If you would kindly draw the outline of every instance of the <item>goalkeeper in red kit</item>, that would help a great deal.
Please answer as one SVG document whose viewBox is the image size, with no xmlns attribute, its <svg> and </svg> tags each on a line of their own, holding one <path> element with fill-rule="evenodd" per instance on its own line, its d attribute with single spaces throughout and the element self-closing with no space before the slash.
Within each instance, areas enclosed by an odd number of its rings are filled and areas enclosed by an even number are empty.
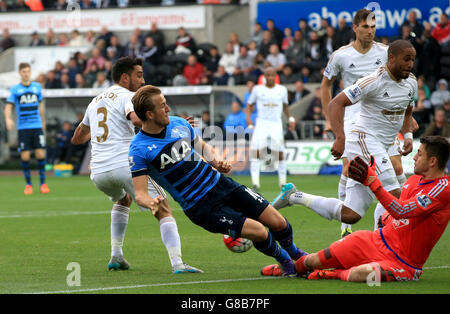
<svg viewBox="0 0 450 314">
<path fill-rule="evenodd" d="M 450 147 L 448 140 L 440 136 L 427 136 L 420 139 L 421 144 L 414 158 L 414 175 L 409 178 L 403 187 L 400 199 L 396 198 L 383 188 L 375 173 L 375 164 L 372 157 L 367 163 L 359 156 L 354 158 L 349 164 L 349 177 L 368 186 L 382 204 L 386 210 L 379 222 L 380 228 L 374 231 L 363 230 L 357 231 L 348 236 L 333 243 L 329 247 L 318 252 L 306 255 L 297 260 L 295 264 L 297 273 L 310 279 L 336 279 L 355 282 L 365 282 L 375 273 L 378 281 L 393 281 L 418 280 L 422 272 L 422 268 L 433 248 L 445 230 L 450 217 L 450 193 L 449 178 L 444 174 L 449 159 Z M 262 275 L 275 275 L 278 271 L 276 266 L 270 265 L 262 269 Z"/>
</svg>

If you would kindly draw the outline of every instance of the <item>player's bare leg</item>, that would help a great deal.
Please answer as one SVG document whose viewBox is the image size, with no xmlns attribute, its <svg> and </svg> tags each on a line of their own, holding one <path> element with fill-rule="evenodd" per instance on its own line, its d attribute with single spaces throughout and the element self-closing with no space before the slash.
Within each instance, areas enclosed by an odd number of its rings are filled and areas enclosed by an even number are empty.
<svg viewBox="0 0 450 314">
<path fill-rule="evenodd" d="M 125 270 L 129 269 L 129 264 L 123 256 L 123 250 L 122 252 L 123 243 L 128 223 L 130 207 L 132 200 L 130 195 L 126 194 L 125 196 L 113 205 L 111 212 L 111 258 L 108 264 L 108 270 Z"/>
<path fill-rule="evenodd" d="M 161 239 L 167 250 L 172 267 L 172 271 L 174 274 L 187 273 L 203 273 L 203 271 L 187 264 L 183 263 L 181 249 L 181 242 L 175 218 L 173 217 L 172 210 L 170 206 L 167 198 L 160 203 L 160 208 L 157 212 L 155 216 L 158 219 L 160 226 Z"/>
</svg>

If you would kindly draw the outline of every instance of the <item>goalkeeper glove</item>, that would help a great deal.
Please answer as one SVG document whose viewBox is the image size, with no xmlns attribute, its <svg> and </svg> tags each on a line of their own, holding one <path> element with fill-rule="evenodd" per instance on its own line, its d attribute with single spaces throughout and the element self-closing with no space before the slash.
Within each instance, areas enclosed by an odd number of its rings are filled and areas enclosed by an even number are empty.
<svg viewBox="0 0 450 314">
<path fill-rule="evenodd" d="M 354 180 L 359 182 L 370 188 L 372 192 L 374 192 L 379 189 L 382 185 L 376 174 L 375 170 L 376 164 L 373 156 L 370 157 L 370 166 L 366 164 L 362 158 L 357 155 L 349 164 L 348 173 L 349 177 Z"/>
</svg>

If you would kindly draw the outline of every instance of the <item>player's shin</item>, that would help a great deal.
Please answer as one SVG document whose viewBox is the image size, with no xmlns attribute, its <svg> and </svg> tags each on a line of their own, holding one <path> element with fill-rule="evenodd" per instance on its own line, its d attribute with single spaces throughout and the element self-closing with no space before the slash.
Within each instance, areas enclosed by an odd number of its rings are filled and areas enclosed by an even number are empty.
<svg viewBox="0 0 450 314">
<path fill-rule="evenodd" d="M 303 205 L 309 208 L 321 216 L 329 220 L 335 219 L 336 220 L 341 221 L 341 211 L 343 203 L 341 200 L 333 198 L 326 198 L 321 196 L 317 196 L 302 192 L 298 191 L 290 196 L 290 203 L 295 204 Z"/>
<path fill-rule="evenodd" d="M 40 180 L 40 185 L 45 184 L 46 175 L 45 171 L 45 167 L 46 163 L 45 159 L 39 159 L 38 161 L 37 159 L 37 164 L 39 172 Z"/>
<path fill-rule="evenodd" d="M 30 165 L 29 161 L 22 161 L 21 164 L 24 175 L 25 180 L 27 184 L 31 185 L 31 176 Z"/>
<path fill-rule="evenodd" d="M 285 160 L 280 160 L 278 166 L 278 173 L 279 183 L 280 187 L 281 187 L 286 184 L 287 174 L 287 165 Z"/>
<path fill-rule="evenodd" d="M 275 240 L 280 244 L 283 249 L 287 251 L 289 255 L 292 259 L 296 260 L 305 255 L 307 255 L 307 253 L 300 249 L 294 244 L 293 237 L 293 230 L 290 224 L 286 218 L 286 228 L 280 231 L 276 231 L 270 230 L 270 232 Z"/>
<path fill-rule="evenodd" d="M 177 265 L 182 263 L 181 252 L 181 243 L 176 222 L 174 217 L 169 216 L 169 217 L 162 218 L 159 222 L 160 222 L 160 227 L 161 239 L 167 250 L 171 264 L 172 266 Z"/>
<path fill-rule="evenodd" d="M 273 237 L 269 231 L 266 240 L 259 241 L 253 240 L 254 247 L 259 251 L 268 256 L 274 257 L 281 266 L 283 276 L 287 276 L 289 277 L 296 276 L 296 273 L 294 265 L 287 251 L 280 247 Z"/>
<path fill-rule="evenodd" d="M 259 188 L 260 186 L 260 160 L 256 158 L 252 158 L 250 161 L 250 169 L 252 182 L 253 186 Z"/>
<path fill-rule="evenodd" d="M 130 208 L 128 207 L 117 204 L 114 204 L 111 213 L 111 256 L 116 257 L 123 256 L 122 248 L 126 230 L 128 224 L 129 214 Z"/>
</svg>

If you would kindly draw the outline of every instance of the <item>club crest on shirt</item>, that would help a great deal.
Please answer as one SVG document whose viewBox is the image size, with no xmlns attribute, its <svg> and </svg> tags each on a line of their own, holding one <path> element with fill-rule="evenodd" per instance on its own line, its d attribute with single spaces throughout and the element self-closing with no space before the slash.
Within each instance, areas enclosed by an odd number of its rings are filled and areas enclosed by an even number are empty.
<svg viewBox="0 0 450 314">
<path fill-rule="evenodd" d="M 427 195 L 421 195 L 417 197 L 417 201 L 420 206 L 424 208 L 428 208 L 426 207 L 432 203 L 430 199 Z"/>
</svg>

